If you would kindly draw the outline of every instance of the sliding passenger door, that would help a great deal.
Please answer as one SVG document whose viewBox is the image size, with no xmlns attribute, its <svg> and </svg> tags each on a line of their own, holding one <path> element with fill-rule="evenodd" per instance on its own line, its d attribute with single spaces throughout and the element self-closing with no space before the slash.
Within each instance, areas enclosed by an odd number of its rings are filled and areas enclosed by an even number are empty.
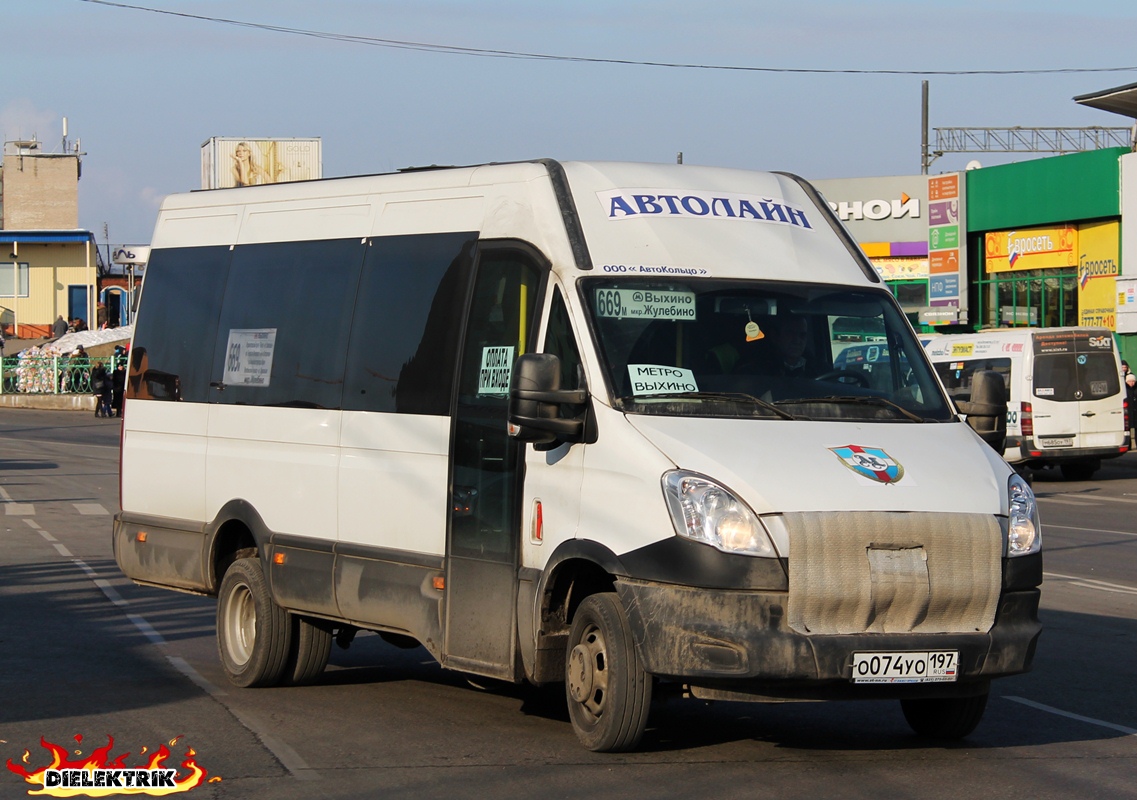
<svg viewBox="0 0 1137 800">
<path fill-rule="evenodd" d="M 523 447 L 507 435 L 508 387 L 514 361 L 533 346 L 534 312 L 545 271 L 530 251 L 510 248 L 483 249 L 477 264 L 460 365 L 451 449 L 451 489 L 447 557 L 444 666 L 505 678 L 514 677 L 517 577 L 520 533 Z"/>
</svg>

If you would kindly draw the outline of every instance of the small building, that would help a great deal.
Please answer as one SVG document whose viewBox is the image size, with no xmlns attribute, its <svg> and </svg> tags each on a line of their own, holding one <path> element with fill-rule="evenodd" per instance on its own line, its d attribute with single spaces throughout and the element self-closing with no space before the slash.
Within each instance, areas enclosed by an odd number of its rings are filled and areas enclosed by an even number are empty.
<svg viewBox="0 0 1137 800">
<path fill-rule="evenodd" d="M 58 154 L 43 153 L 39 141 L 34 139 L 5 142 L 3 164 L 0 168 L 0 326 L 5 336 L 17 338 L 39 338 L 51 335 L 51 326 L 59 316 L 69 321 L 82 318 L 90 328 L 96 326 L 96 291 L 99 257 L 93 233 L 78 228 L 78 201 L 77 184 L 82 170 L 78 148 Z"/>
<path fill-rule="evenodd" d="M 98 255 L 93 233 L 81 230 L 32 230 L 20 231 L 0 230 L 0 322 L 5 336 L 23 339 L 50 337 L 53 322 L 60 316 L 69 321 L 80 317 L 92 328 L 96 326 L 95 293 Z"/>
</svg>

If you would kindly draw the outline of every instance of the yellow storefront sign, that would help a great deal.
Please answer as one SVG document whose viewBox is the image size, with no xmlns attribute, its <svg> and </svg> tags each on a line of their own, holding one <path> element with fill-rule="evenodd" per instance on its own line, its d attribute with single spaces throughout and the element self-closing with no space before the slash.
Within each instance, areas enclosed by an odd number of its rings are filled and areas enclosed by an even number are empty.
<svg viewBox="0 0 1137 800">
<path fill-rule="evenodd" d="M 1119 223 L 1114 222 L 1081 225 L 1079 229 L 1078 292 L 1079 324 L 1085 326 L 1105 327 L 1116 331 L 1116 304 L 1117 296 L 1116 279 L 1119 261 Z"/>
<path fill-rule="evenodd" d="M 1078 265 L 1078 230 L 1070 225 L 1061 227 L 1021 229 L 1013 231 L 992 232 L 985 235 L 986 273 L 996 273 L 1040 269 L 1071 267 Z"/>
</svg>

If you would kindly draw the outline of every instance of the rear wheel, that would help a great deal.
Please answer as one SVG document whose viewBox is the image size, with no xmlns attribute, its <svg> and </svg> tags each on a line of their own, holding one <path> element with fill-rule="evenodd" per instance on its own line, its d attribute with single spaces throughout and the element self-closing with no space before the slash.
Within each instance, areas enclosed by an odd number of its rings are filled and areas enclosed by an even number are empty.
<svg viewBox="0 0 1137 800">
<path fill-rule="evenodd" d="M 226 571 L 220 587 L 217 612 L 217 634 L 219 654 L 227 676 L 232 683 L 240 687 L 272 686 L 280 682 L 287 666 L 292 636 L 292 627 L 289 614 L 277 605 L 272 598 L 259 561 L 254 558 L 241 558 L 233 562 Z"/>
<path fill-rule="evenodd" d="M 971 697 L 953 698 L 901 700 L 902 710 L 907 721 L 914 731 L 921 736 L 939 739 L 958 739 L 967 736 L 976 728 L 984 713 L 988 698 L 988 692 Z"/>
<path fill-rule="evenodd" d="M 631 750 L 639 743 L 645 729 L 650 707 L 652 686 L 651 677 L 644 670 L 633 643 L 630 626 L 616 596 L 610 592 L 588 596 L 577 609 L 570 633 L 566 663 L 566 692 L 570 718 L 580 741 L 592 751 L 607 752 Z"/>
<path fill-rule="evenodd" d="M 290 614 L 292 626 L 292 639 L 288 661 L 284 673 L 284 682 L 290 685 L 303 685 L 316 680 L 323 672 L 329 659 L 333 636 L 330 623 L 297 615 Z"/>
</svg>

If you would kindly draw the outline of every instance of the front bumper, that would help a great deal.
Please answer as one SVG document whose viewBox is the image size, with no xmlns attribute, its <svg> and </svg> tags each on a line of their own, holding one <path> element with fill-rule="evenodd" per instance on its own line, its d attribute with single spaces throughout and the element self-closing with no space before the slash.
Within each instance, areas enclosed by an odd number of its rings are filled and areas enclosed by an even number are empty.
<svg viewBox="0 0 1137 800">
<path fill-rule="evenodd" d="M 1037 616 L 1040 593 L 1036 587 L 1002 592 L 993 627 L 984 633 L 875 633 L 806 635 L 791 629 L 786 618 L 786 592 L 695 588 L 623 578 L 616 584 L 647 672 L 690 684 L 696 697 L 746 699 L 745 695 L 790 699 L 815 699 L 958 696 L 980 692 L 990 679 L 1028 671 L 1041 629 Z M 959 653 L 959 681 L 949 683 L 866 685 L 851 683 L 852 654 L 869 651 L 924 651 L 956 649 Z"/>
</svg>

